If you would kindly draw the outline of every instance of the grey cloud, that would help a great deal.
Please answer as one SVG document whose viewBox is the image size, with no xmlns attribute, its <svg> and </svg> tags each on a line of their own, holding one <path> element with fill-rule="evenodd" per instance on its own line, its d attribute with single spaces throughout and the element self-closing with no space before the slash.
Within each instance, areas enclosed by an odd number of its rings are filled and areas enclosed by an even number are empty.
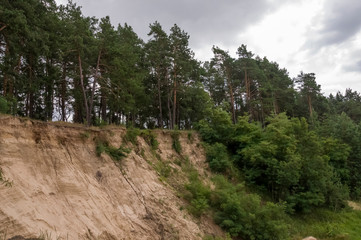
<svg viewBox="0 0 361 240">
<path fill-rule="evenodd" d="M 361 59 L 357 60 L 355 62 L 351 63 L 348 64 L 343 67 L 343 70 L 347 72 L 357 72 L 361 73 Z"/>
<path fill-rule="evenodd" d="M 214 0 L 135 0 L 130 1 L 122 0 L 105 0 L 101 1 L 97 0 L 76 0 L 78 5 L 83 6 L 82 10 L 85 15 L 94 16 L 99 18 L 110 15 L 113 25 L 122 24 L 126 22 L 133 27 L 136 33 L 141 37 L 146 40 L 149 29 L 149 24 L 155 21 L 159 21 L 165 30 L 169 30 L 172 25 L 176 23 L 184 30 L 189 33 L 191 40 L 192 48 L 199 48 L 205 45 L 231 45 L 239 31 L 245 31 L 248 26 L 254 24 L 262 19 L 266 14 L 280 5 L 278 1 L 264 0 L 228 0 L 224 1 Z"/>
<path fill-rule="evenodd" d="M 325 1 L 324 11 L 324 15 L 320 19 L 321 28 L 317 31 L 309 31 L 309 39 L 305 45 L 306 48 L 319 49 L 325 46 L 339 44 L 349 39 L 357 33 L 361 28 L 361 1 L 357 0 L 331 0 L 329 1 Z"/>
</svg>

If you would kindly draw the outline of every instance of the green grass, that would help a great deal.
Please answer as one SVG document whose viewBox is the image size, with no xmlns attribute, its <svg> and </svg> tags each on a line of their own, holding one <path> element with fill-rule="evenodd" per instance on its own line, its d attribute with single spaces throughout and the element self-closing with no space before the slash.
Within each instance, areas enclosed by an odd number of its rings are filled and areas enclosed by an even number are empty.
<svg viewBox="0 0 361 240">
<path fill-rule="evenodd" d="M 182 150 L 181 144 L 180 141 L 180 131 L 176 128 L 174 128 L 176 129 L 171 132 L 171 136 L 173 140 L 172 148 L 179 154 L 181 154 Z"/>
<path fill-rule="evenodd" d="M 103 152 L 104 152 L 110 156 L 113 160 L 119 162 L 131 152 L 131 150 L 123 146 L 121 146 L 118 148 L 115 147 L 110 145 L 108 141 L 103 137 L 100 137 L 94 141 L 96 141 L 96 154 L 99 158 Z"/>
<path fill-rule="evenodd" d="M 143 137 L 143 138 L 151 148 L 152 150 L 156 150 L 158 149 L 159 143 L 156 138 L 157 138 L 156 134 L 150 130 L 148 129 L 141 131 L 140 136 Z"/>
<path fill-rule="evenodd" d="M 308 236 L 313 236 L 320 240 L 361 240 L 361 211 L 360 211 L 347 208 L 340 211 L 335 212 L 330 210 L 324 209 L 319 209 L 315 210 L 308 214 L 295 216 L 292 218 L 291 229 L 292 239 L 296 240 Z"/>
<path fill-rule="evenodd" d="M 137 145 L 138 145 L 137 137 L 139 136 L 141 132 L 140 129 L 131 127 L 132 128 L 128 128 L 125 135 L 124 135 L 123 139 L 126 143 L 129 142 L 136 146 Z"/>
</svg>

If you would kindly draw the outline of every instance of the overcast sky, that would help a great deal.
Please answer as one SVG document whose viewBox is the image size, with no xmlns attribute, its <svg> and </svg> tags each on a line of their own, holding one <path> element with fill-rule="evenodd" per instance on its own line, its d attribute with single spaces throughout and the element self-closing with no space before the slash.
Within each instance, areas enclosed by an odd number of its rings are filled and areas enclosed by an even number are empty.
<svg viewBox="0 0 361 240">
<path fill-rule="evenodd" d="M 149 24 L 158 21 L 167 32 L 176 23 L 190 35 L 190 46 L 195 53 L 197 59 L 204 61 L 209 60 L 212 56 L 211 49 L 213 45 L 229 51 L 232 56 L 236 57 L 236 49 L 242 44 L 247 45 L 248 49 L 261 57 L 265 56 L 288 70 L 292 78 L 297 76 L 300 71 L 315 73 L 317 82 L 322 85 L 322 92 L 326 94 L 335 93 L 339 90 L 344 93 L 345 89 L 350 88 L 361 93 L 361 0 L 355 0 L 223 0 L 125 0 L 72 0 L 82 7 L 82 11 L 85 16 L 95 16 L 99 18 L 109 15 L 113 25 L 128 23 L 140 37 L 146 41 L 148 40 Z M 60 4 L 66 4 L 66 0 L 55 0 Z"/>
</svg>

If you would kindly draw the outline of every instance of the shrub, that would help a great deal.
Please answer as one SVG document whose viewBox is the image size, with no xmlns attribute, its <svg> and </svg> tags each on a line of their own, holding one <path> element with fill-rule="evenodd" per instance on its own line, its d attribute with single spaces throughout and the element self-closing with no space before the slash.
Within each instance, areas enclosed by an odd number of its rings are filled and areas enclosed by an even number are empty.
<svg viewBox="0 0 361 240">
<path fill-rule="evenodd" d="M 187 208 L 189 212 L 193 215 L 197 217 L 200 217 L 205 211 L 209 209 L 209 200 L 211 192 L 210 188 L 202 183 L 203 182 L 199 179 L 198 174 L 196 171 L 192 171 L 189 176 L 189 183 L 185 185 L 186 192 L 184 196 L 186 200 L 190 203 L 188 207 Z"/>
<path fill-rule="evenodd" d="M 99 158 L 103 152 L 104 152 L 110 156 L 114 161 L 119 161 L 126 157 L 128 153 L 130 153 L 131 150 L 122 146 L 121 146 L 118 148 L 109 145 L 108 141 L 98 139 L 96 142 L 96 153 Z"/>
<path fill-rule="evenodd" d="M 210 143 L 220 142 L 226 144 L 228 143 L 232 134 L 234 130 L 234 127 L 231 120 L 230 115 L 225 111 L 220 108 L 216 108 L 212 110 L 210 116 L 206 119 L 201 121 L 197 124 L 196 129 L 198 130 L 201 137 L 205 142 Z"/>
<path fill-rule="evenodd" d="M 215 222 L 228 232 L 233 236 L 239 236 L 243 239 L 266 240 L 275 240 L 288 239 L 288 225 L 286 224 L 287 216 L 284 210 L 284 206 L 279 204 L 269 203 L 263 204 L 260 197 L 255 194 L 247 194 L 244 190 L 242 185 L 235 186 L 230 183 L 222 176 L 218 176 L 214 179 L 216 186 L 216 188 L 211 197 L 211 203 L 216 212 L 215 213 Z"/>
<path fill-rule="evenodd" d="M 130 142 L 134 145 L 138 145 L 137 138 L 140 134 L 141 133 L 140 129 L 131 127 L 129 128 L 128 128 L 124 137 L 123 138 L 124 141 L 126 142 Z"/>
<path fill-rule="evenodd" d="M 178 129 L 176 127 L 175 130 L 172 131 L 171 136 L 173 140 L 173 142 L 172 146 L 175 151 L 179 154 L 181 154 L 182 150 L 182 149 L 179 138 L 180 137 L 180 133 Z"/>
<path fill-rule="evenodd" d="M 187 137 L 190 143 L 192 144 L 194 141 L 194 136 L 192 132 L 190 132 L 192 131 L 188 132 Z"/>
<path fill-rule="evenodd" d="M 113 160 L 118 161 L 122 160 L 123 158 L 127 156 L 128 153 L 130 153 L 130 149 L 126 148 L 122 146 L 121 146 L 118 148 L 112 146 L 108 146 L 105 150 L 105 151 Z"/>
<path fill-rule="evenodd" d="M 170 176 L 172 169 L 170 165 L 169 164 L 169 163 L 164 162 L 160 160 L 160 161 L 157 162 L 154 167 L 156 168 L 154 169 L 158 172 L 160 176 L 164 178 L 168 178 Z"/>
<path fill-rule="evenodd" d="M 142 130 L 140 134 L 150 147 L 154 150 L 158 149 L 159 143 L 156 138 L 157 138 L 156 134 L 150 130 L 148 129 L 146 130 Z"/>
<path fill-rule="evenodd" d="M 221 173 L 226 171 L 231 165 L 227 151 L 227 150 L 226 146 L 220 143 L 216 143 L 212 145 L 204 145 L 206 146 L 206 150 L 207 160 L 212 171 Z"/>
</svg>

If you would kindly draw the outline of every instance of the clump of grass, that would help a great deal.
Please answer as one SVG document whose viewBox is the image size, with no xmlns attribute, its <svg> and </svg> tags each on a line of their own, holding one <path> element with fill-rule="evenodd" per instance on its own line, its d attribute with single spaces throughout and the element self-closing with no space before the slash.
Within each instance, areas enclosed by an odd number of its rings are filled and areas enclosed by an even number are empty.
<svg viewBox="0 0 361 240">
<path fill-rule="evenodd" d="M 142 136 L 143 138 L 152 149 L 153 150 L 157 150 L 159 145 L 159 143 L 156 138 L 156 134 L 150 130 L 148 129 L 146 130 L 142 130 L 140 134 L 141 138 Z"/>
<path fill-rule="evenodd" d="M 96 153 L 99 158 L 103 152 L 104 152 L 110 156 L 114 161 L 120 161 L 125 157 L 131 152 L 131 150 L 122 146 L 121 146 L 118 148 L 115 147 L 110 145 L 109 142 L 103 139 L 97 139 L 96 142 Z"/>
<path fill-rule="evenodd" d="M 172 131 L 171 136 L 173 140 L 173 142 L 172 146 L 175 151 L 179 154 L 181 154 L 182 150 L 182 149 L 179 138 L 180 136 L 180 130 L 179 132 L 178 128 L 174 128 L 176 129 Z"/>
<path fill-rule="evenodd" d="M 123 138 L 124 141 L 126 142 L 130 142 L 134 145 L 138 145 L 137 138 L 140 134 L 141 133 L 140 129 L 132 127 L 128 128 L 124 137 Z"/>
<path fill-rule="evenodd" d="M 87 131 L 85 131 L 79 134 L 81 139 L 83 142 L 87 140 L 85 139 L 89 139 L 90 135 L 91 134 Z"/>
<path fill-rule="evenodd" d="M 170 166 L 168 162 L 159 161 L 154 165 L 155 169 L 159 174 L 162 178 L 167 179 L 170 175 L 172 171 L 172 167 Z"/>
<path fill-rule="evenodd" d="M 98 118 L 96 118 L 95 121 L 94 126 L 97 126 L 101 128 L 106 126 L 109 124 L 107 122 L 102 119 Z"/>
<path fill-rule="evenodd" d="M 0 184 L 4 185 L 6 187 L 11 187 L 13 183 L 13 182 L 6 178 L 5 177 L 2 171 L 2 170 L 0 166 Z"/>
<path fill-rule="evenodd" d="M 189 131 L 187 135 L 187 137 L 189 141 L 190 144 L 191 142 L 191 145 L 194 141 L 194 137 L 193 132 Z"/>
</svg>

